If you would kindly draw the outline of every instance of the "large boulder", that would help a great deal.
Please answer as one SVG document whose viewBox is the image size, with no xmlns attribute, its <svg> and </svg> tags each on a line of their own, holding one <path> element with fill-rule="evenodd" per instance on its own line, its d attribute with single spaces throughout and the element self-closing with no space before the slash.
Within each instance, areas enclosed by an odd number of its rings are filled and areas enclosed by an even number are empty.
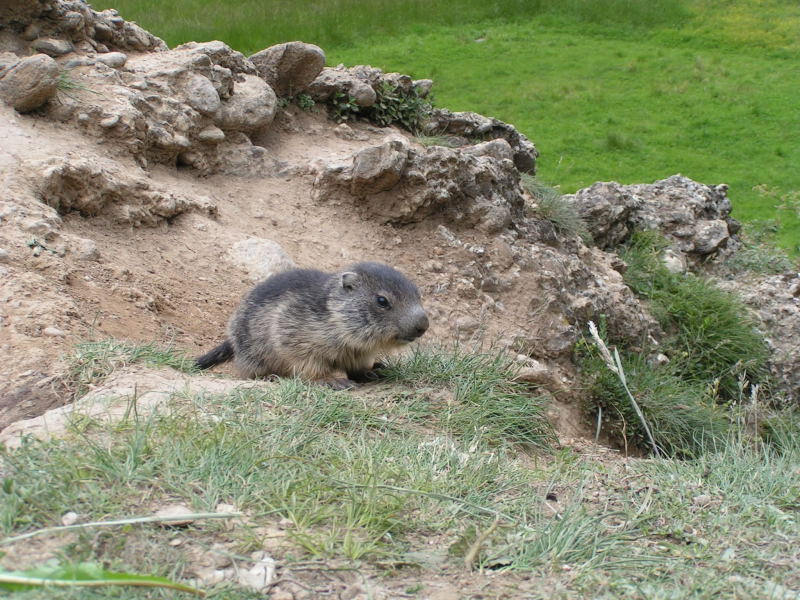
<svg viewBox="0 0 800 600">
<path fill-rule="evenodd" d="M 270 85 L 277 95 L 282 97 L 293 96 L 305 90 L 317 77 L 324 67 L 326 58 L 322 49 L 315 45 L 294 41 L 272 46 L 249 57 L 250 61 L 254 64 L 260 76 Z"/>
<path fill-rule="evenodd" d="M 23 59 L 3 71 L 0 80 L 0 98 L 20 112 L 29 112 L 40 107 L 56 94 L 59 74 L 58 64 L 51 58 L 43 54 L 38 54 Z"/>
</svg>

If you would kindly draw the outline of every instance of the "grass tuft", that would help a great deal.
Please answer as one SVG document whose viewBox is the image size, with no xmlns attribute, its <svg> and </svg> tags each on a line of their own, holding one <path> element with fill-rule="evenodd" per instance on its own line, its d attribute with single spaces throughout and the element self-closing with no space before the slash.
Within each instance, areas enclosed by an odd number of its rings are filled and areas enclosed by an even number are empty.
<svg viewBox="0 0 800 600">
<path fill-rule="evenodd" d="M 543 183 L 535 177 L 529 174 L 523 173 L 521 179 L 524 188 L 536 202 L 536 215 L 540 218 L 551 221 L 556 229 L 563 234 L 570 236 L 577 236 L 584 240 L 591 239 L 586 224 L 575 207 L 564 199 L 563 195 L 556 189 Z"/>
<path fill-rule="evenodd" d="M 143 363 L 155 366 L 166 366 L 190 373 L 196 371 L 194 359 L 170 347 L 163 347 L 153 343 L 145 344 L 136 344 L 115 340 L 98 341 L 81 343 L 76 346 L 75 351 L 69 358 L 69 366 L 66 382 L 74 391 L 75 397 L 80 397 L 88 391 L 90 385 L 98 383 L 111 374 L 116 369 L 135 363 Z"/>
</svg>

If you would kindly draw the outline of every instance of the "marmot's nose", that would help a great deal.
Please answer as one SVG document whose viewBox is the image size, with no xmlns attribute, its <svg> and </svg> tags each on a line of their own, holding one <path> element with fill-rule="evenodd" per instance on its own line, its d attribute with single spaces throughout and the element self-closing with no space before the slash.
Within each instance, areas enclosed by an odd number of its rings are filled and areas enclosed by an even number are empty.
<svg viewBox="0 0 800 600">
<path fill-rule="evenodd" d="M 423 335 L 427 330 L 429 326 L 429 321 L 427 316 L 424 312 L 417 320 L 414 326 L 414 338 L 419 337 Z"/>
</svg>

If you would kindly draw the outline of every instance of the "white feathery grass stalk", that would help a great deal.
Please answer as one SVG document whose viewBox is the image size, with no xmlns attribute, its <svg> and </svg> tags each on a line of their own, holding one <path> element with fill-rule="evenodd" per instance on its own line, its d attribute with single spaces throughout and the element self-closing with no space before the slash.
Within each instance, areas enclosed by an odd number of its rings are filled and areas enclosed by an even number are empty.
<svg viewBox="0 0 800 600">
<path fill-rule="evenodd" d="M 614 347 L 613 357 L 605 343 L 601 338 L 594 322 L 589 320 L 588 326 L 590 333 L 596 344 L 604 361 L 609 369 L 617 376 L 626 392 L 633 407 L 642 424 L 652 448 L 654 455 L 660 456 L 661 452 L 655 441 L 649 426 L 637 402 L 628 387 L 626 378 L 617 349 Z"/>
</svg>

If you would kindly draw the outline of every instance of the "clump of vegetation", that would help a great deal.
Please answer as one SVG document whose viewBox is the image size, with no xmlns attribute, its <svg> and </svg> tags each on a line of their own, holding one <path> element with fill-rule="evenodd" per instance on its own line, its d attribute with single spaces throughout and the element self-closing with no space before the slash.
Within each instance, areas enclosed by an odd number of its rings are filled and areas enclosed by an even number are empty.
<svg viewBox="0 0 800 600">
<path fill-rule="evenodd" d="M 361 108 L 357 103 L 354 97 L 344 92 L 336 91 L 328 101 L 331 117 L 338 123 L 356 119 L 360 115 Z"/>
<path fill-rule="evenodd" d="M 309 94 L 303 93 L 299 93 L 293 98 L 298 107 L 305 111 L 309 111 L 316 105 L 315 101 Z"/>
<path fill-rule="evenodd" d="M 554 188 L 545 184 L 532 175 L 522 172 L 521 177 L 523 186 L 536 202 L 536 216 L 552 222 L 557 231 L 565 235 L 579 237 L 584 240 L 589 240 L 591 236 L 586 225 L 575 206 L 565 201 L 562 194 Z"/>
<path fill-rule="evenodd" d="M 332 117 L 335 121 L 340 122 L 351 120 L 362 117 L 380 126 L 398 125 L 413 133 L 417 133 L 425 119 L 430 115 L 431 104 L 428 100 L 421 97 L 413 87 L 409 90 L 405 90 L 388 82 L 384 81 L 376 89 L 376 101 L 371 107 L 360 107 L 352 96 L 343 92 L 336 92 L 328 102 Z"/>
<path fill-rule="evenodd" d="M 761 388 L 753 386 L 766 381 L 768 348 L 741 300 L 695 275 L 669 272 L 662 261 L 662 253 L 669 243 L 657 232 L 637 232 L 620 254 L 629 266 L 623 277 L 638 296 L 648 301 L 650 309 L 666 334 L 660 345 L 633 352 L 624 349 L 620 352 L 622 365 L 630 388 L 649 423 L 658 448 L 671 455 L 694 456 L 731 435 L 733 420 L 731 411 L 752 400 Z M 580 362 L 590 381 L 589 408 L 622 438 L 637 444 L 647 441 L 645 428 L 641 425 L 617 375 L 604 368 L 603 360 L 594 348 L 583 347 Z M 648 358 L 648 354 L 665 356 L 669 362 L 660 365 Z"/>
<path fill-rule="evenodd" d="M 735 295 L 720 289 L 704 278 L 691 274 L 671 273 L 662 262 L 661 255 L 667 243 L 658 232 L 636 232 L 620 254 L 629 266 L 624 276 L 626 282 L 637 295 L 649 301 L 651 311 L 667 334 L 661 351 L 669 356 L 674 369 L 689 382 L 717 387 L 720 401 L 732 400 L 738 396 L 739 382 L 742 378 L 753 384 L 765 380 L 768 350 L 762 334 L 758 330 L 746 307 Z"/>
<path fill-rule="evenodd" d="M 429 115 L 432 107 L 429 100 L 420 96 L 413 86 L 408 91 L 395 86 L 389 82 L 383 81 L 376 90 L 376 102 L 370 107 L 365 110 L 365 116 L 379 126 L 398 125 L 411 132 L 415 133 L 419 131 L 423 122 Z"/>
<path fill-rule="evenodd" d="M 722 268 L 734 273 L 749 271 L 764 274 L 776 274 L 783 273 L 797 267 L 797 261 L 791 259 L 785 249 L 779 247 L 774 239 L 779 229 L 777 222 L 773 221 L 750 222 L 745 230 L 739 234 L 744 245 L 722 264 Z"/>
</svg>

